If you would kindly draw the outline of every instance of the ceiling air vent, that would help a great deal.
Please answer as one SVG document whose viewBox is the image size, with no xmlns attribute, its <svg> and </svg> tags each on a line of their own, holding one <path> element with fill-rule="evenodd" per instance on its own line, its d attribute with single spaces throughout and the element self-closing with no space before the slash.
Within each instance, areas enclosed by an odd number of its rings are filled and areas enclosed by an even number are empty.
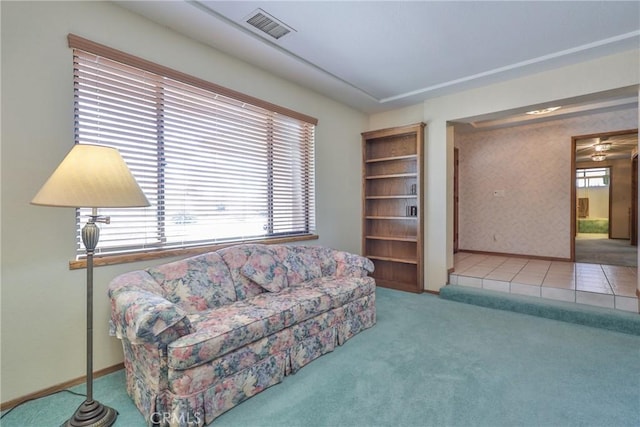
<svg viewBox="0 0 640 427">
<path fill-rule="evenodd" d="M 248 24 L 276 39 L 279 39 L 290 32 L 295 30 L 268 14 L 263 9 L 257 9 L 245 19 Z"/>
</svg>

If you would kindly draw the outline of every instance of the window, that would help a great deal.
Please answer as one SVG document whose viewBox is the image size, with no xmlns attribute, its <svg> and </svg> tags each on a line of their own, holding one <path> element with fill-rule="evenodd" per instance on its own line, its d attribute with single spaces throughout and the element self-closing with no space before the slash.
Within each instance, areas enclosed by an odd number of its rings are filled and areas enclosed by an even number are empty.
<svg viewBox="0 0 640 427">
<path fill-rule="evenodd" d="M 580 188 L 605 187 L 609 185 L 609 167 L 603 168 L 576 169 L 576 179 L 577 187 Z"/>
<path fill-rule="evenodd" d="M 69 42 L 74 51 L 75 142 L 110 146 L 118 148 L 151 203 L 148 208 L 102 209 L 98 214 L 111 216 L 111 224 L 102 227 L 97 254 L 120 254 L 211 245 L 220 243 L 315 234 L 314 175 L 314 119 L 185 75 L 70 35 Z M 77 248 L 79 257 L 85 253 L 79 232 L 90 210 L 79 209 L 77 213 Z"/>
</svg>

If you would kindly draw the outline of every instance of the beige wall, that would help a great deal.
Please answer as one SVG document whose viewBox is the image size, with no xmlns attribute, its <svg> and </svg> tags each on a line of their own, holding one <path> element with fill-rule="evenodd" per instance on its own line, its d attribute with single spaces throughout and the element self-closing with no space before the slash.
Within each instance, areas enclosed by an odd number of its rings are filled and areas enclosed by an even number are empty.
<svg viewBox="0 0 640 427">
<path fill-rule="evenodd" d="M 459 119 L 506 111 L 519 110 L 532 106 L 541 107 L 557 101 L 604 91 L 638 85 L 640 81 L 639 51 L 633 50 L 517 79 L 507 81 L 428 100 L 424 104 L 370 116 L 368 129 L 372 130 L 421 120 L 427 123 L 425 147 L 425 159 L 426 179 L 424 208 L 426 225 L 425 230 L 425 289 L 437 291 L 447 283 L 447 270 L 453 267 L 453 196 L 453 138 L 448 123 Z M 559 242 L 556 247 L 566 251 Z M 422 111 L 421 119 L 419 111 L 421 107 Z"/>
<path fill-rule="evenodd" d="M 570 258 L 572 237 L 571 230 L 571 191 L 573 184 L 571 165 L 572 151 L 572 136 L 584 135 L 636 128 L 637 109 L 628 110 L 586 115 L 567 119 L 494 130 L 455 134 L 455 144 L 459 149 L 459 246 L 461 250 L 470 250 L 562 258 Z M 612 206 L 616 206 L 616 214 L 624 201 L 612 197 Z M 497 197 L 493 195 L 494 191 L 505 192 Z M 631 200 L 626 196 L 626 208 Z M 628 184 L 624 189 L 630 191 Z"/>
<path fill-rule="evenodd" d="M 365 115 L 174 33 L 107 2 L 1 2 L 2 108 L 2 180 L 1 365 L 1 401 L 4 402 L 85 375 L 85 270 L 68 271 L 68 262 L 75 257 L 75 222 L 73 209 L 35 207 L 28 203 L 73 144 L 73 115 L 72 52 L 67 46 L 66 36 L 70 32 L 251 95 L 318 118 L 316 145 L 317 226 L 320 240 L 312 242 L 356 252 L 360 251 L 361 173 L 360 133 L 367 127 Z M 119 342 L 108 335 L 109 304 L 106 295 L 106 284 L 117 274 L 147 266 L 150 262 L 96 268 L 95 279 L 94 368 L 98 370 L 121 363 L 122 353 Z"/>
<path fill-rule="evenodd" d="M 576 195 L 576 199 L 584 198 L 588 199 L 588 214 L 587 219 L 600 219 L 604 218 L 609 219 L 609 198 L 610 186 L 604 186 L 602 187 L 577 188 Z"/>
</svg>

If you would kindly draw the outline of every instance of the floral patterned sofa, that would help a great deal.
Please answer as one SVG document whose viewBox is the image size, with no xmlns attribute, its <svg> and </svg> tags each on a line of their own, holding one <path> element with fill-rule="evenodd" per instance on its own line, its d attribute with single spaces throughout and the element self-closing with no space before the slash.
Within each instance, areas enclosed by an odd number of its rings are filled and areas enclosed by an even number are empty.
<svg viewBox="0 0 640 427">
<path fill-rule="evenodd" d="M 374 325 L 376 320 L 374 279 L 367 275 L 373 271 L 373 264 L 369 259 L 350 253 L 318 246 L 244 244 L 118 276 L 108 285 L 111 304 L 111 334 L 122 340 L 128 392 L 150 425 L 204 425 L 251 396 L 279 382 L 311 361 L 341 345 L 355 334 Z"/>
</svg>

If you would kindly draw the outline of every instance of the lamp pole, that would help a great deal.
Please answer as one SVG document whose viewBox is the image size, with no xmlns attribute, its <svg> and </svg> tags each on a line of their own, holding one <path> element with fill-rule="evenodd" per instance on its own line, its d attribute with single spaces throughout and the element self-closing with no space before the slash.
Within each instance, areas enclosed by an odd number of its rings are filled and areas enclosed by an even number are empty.
<svg viewBox="0 0 640 427">
<path fill-rule="evenodd" d="M 109 217 L 99 217 L 97 213 L 97 208 L 92 208 L 92 214 L 82 230 L 82 237 L 83 243 L 86 249 L 87 289 L 87 304 L 86 311 L 87 315 L 86 324 L 87 329 L 86 334 L 86 398 L 82 405 L 77 409 L 73 416 L 63 425 L 66 427 L 107 427 L 112 425 L 115 421 L 117 417 L 117 411 L 93 399 L 93 285 L 93 258 L 99 239 L 100 230 L 96 223 L 97 222 L 109 223 Z"/>
</svg>

